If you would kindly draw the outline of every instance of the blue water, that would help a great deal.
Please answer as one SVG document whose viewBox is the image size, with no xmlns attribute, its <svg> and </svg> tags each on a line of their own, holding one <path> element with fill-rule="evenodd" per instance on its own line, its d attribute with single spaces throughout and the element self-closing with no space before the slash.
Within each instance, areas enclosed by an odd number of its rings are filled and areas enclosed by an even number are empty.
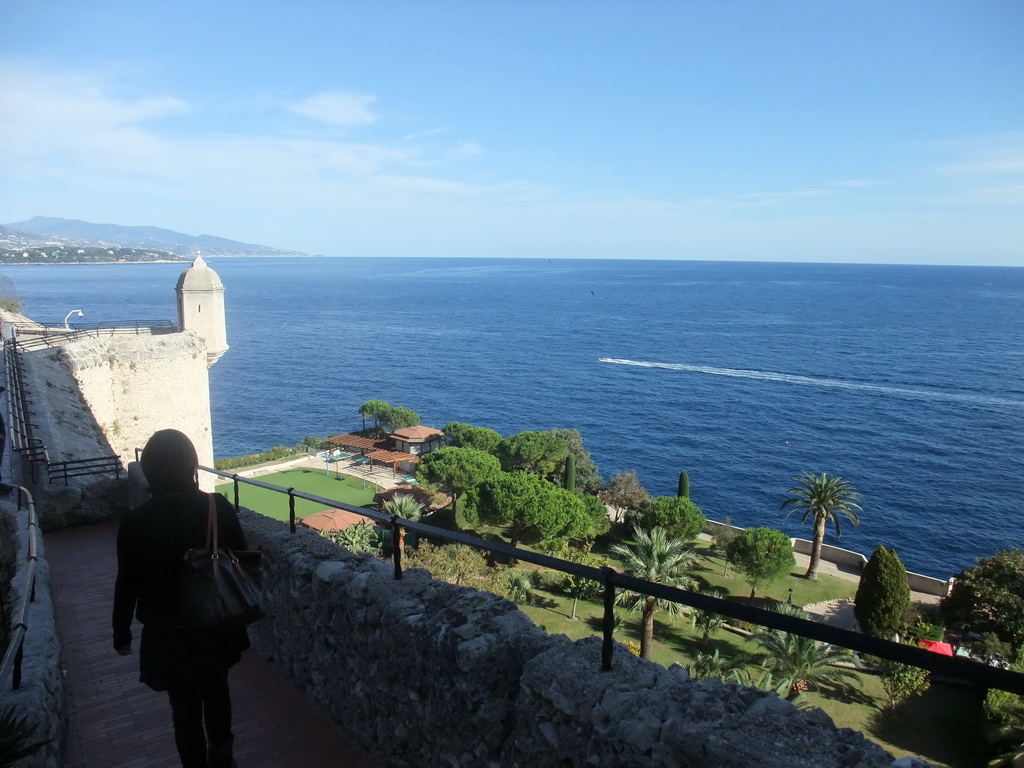
<svg viewBox="0 0 1024 768">
<path fill-rule="evenodd" d="M 811 530 L 778 510 L 795 475 L 804 470 L 841 474 L 863 493 L 862 525 L 827 541 L 869 554 L 877 543 L 895 547 L 910 570 L 944 577 L 1001 548 L 1024 544 L 1024 269 L 642 261 L 374 259 L 245 259 L 211 259 L 225 284 L 230 351 L 210 370 L 215 453 L 226 457 L 358 427 L 358 404 L 378 398 L 417 410 L 425 424 L 439 427 L 454 420 L 492 427 L 505 435 L 527 429 L 578 427 L 604 476 L 635 468 L 651 494 L 674 494 L 679 470 L 689 470 L 692 497 L 714 520 L 729 516 L 739 525 L 770 525 L 807 538 Z M 178 264 L 7 268 L 31 317 L 57 323 L 72 309 L 83 309 L 86 320 L 174 319 Z"/>
</svg>

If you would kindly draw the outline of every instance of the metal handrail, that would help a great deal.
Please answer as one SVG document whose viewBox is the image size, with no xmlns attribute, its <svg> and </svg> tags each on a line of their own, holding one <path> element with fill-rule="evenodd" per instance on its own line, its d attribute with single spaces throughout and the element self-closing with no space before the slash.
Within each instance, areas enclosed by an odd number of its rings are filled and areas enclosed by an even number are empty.
<svg viewBox="0 0 1024 768">
<path fill-rule="evenodd" d="M 73 323 L 66 327 L 62 324 L 54 323 L 35 323 L 31 325 L 12 323 L 7 324 L 16 330 L 21 330 L 23 334 L 16 336 L 23 349 L 33 350 L 63 344 L 85 338 L 109 335 L 132 335 L 172 333 L 178 331 L 177 323 L 165 320 L 137 320 L 121 322 Z"/>
<path fill-rule="evenodd" d="M 348 511 L 390 526 L 399 534 L 403 528 L 450 542 L 460 543 L 479 549 L 600 582 L 605 587 L 604 602 L 602 669 L 611 670 L 614 617 L 615 589 L 620 588 L 719 614 L 737 620 L 752 623 L 928 670 L 984 688 L 996 688 L 1024 696 L 1024 674 L 991 666 L 966 658 L 940 655 L 925 649 L 893 642 L 809 620 L 741 604 L 704 594 L 650 582 L 620 573 L 609 567 L 600 569 L 478 538 L 323 497 L 201 466 L 201 470 L 233 481 L 235 508 L 240 508 L 239 487 L 242 483 L 286 494 L 289 498 L 289 525 L 292 533 L 296 531 L 295 498 L 304 499 L 333 508 Z M 396 580 L 402 579 L 401 549 L 394 547 L 394 571 Z"/>
<path fill-rule="evenodd" d="M 13 449 L 29 462 L 32 483 L 38 482 L 37 469 L 38 464 L 48 465 L 49 461 L 45 446 L 41 439 L 32 436 L 32 425 L 29 415 L 33 413 L 26 406 L 32 403 L 28 396 L 28 389 L 24 383 L 23 361 L 20 354 L 22 350 L 16 337 L 8 332 L 11 324 L 4 322 L 4 355 L 10 418 L 9 428 L 12 439 Z"/>
<path fill-rule="evenodd" d="M 10 674 L 12 683 L 10 690 L 18 690 L 21 684 L 24 643 L 28 629 L 27 616 L 29 604 L 35 601 L 36 570 L 38 559 L 37 541 L 38 533 L 38 525 L 32 496 L 26 488 L 15 486 L 5 486 L 18 491 L 18 507 L 22 509 L 22 500 L 25 500 L 28 511 L 28 554 L 25 572 L 25 581 L 15 610 L 12 616 L 11 636 L 0 667 L 0 681 L 5 681 Z"/>
<path fill-rule="evenodd" d="M 51 484 L 59 479 L 63 479 L 66 487 L 72 478 L 98 474 L 104 474 L 112 472 L 119 478 L 122 468 L 119 456 L 114 455 L 107 456 L 47 463 L 48 471 L 48 479 Z"/>
<path fill-rule="evenodd" d="M 14 449 L 29 463 L 32 482 L 39 482 L 37 466 L 41 465 L 47 468 L 47 481 L 51 483 L 58 479 L 63 479 L 66 486 L 73 477 L 113 472 L 119 477 L 122 467 L 119 457 L 110 455 L 57 462 L 51 462 L 46 446 L 42 440 L 31 435 L 33 426 L 29 416 L 34 413 L 26 407 L 31 404 L 28 388 L 24 384 L 23 362 L 21 354 L 27 348 L 16 336 L 5 334 L 4 343 L 5 368 L 10 406 L 10 430 Z M 7 327 L 13 324 L 5 323 Z"/>
</svg>

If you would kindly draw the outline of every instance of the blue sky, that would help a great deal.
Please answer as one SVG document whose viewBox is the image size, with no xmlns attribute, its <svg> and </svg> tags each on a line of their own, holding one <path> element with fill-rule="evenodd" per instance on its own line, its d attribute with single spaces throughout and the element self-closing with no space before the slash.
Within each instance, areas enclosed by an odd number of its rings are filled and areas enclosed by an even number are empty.
<svg viewBox="0 0 1024 768">
<path fill-rule="evenodd" d="M 151 225 L 326 255 L 706 259 L 1024 265 L 1024 4 L 1018 0 L 887 2 L 480 0 L 457 2 L 261 2 L 0 0 L 0 223 L 44 215 L 130 225 Z"/>
</svg>

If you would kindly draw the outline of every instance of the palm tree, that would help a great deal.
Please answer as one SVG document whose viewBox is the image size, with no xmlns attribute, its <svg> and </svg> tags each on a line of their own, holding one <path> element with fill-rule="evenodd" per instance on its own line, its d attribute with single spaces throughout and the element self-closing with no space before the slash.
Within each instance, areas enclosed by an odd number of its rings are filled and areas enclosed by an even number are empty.
<svg viewBox="0 0 1024 768">
<path fill-rule="evenodd" d="M 648 532 L 641 529 L 634 529 L 633 536 L 635 544 L 617 544 L 611 548 L 613 553 L 622 558 L 626 572 L 634 577 L 656 583 L 688 590 L 694 589 L 698 584 L 688 572 L 697 562 L 697 554 L 681 541 L 667 538 L 664 529 L 657 527 Z M 671 613 L 682 613 L 683 605 L 635 592 L 624 592 L 620 598 L 622 604 L 641 612 L 640 657 L 649 660 L 653 636 L 654 615 L 659 609 Z"/>
<path fill-rule="evenodd" d="M 753 659 L 772 675 L 772 684 L 783 696 L 787 691 L 790 697 L 825 682 L 846 686 L 846 680 L 857 676 L 852 669 L 835 666 L 837 662 L 852 661 L 852 655 L 850 651 L 825 644 L 806 637 L 760 626 L 750 638 L 761 650 Z M 796 607 L 780 603 L 775 610 L 789 615 L 806 618 L 806 614 Z"/>
<path fill-rule="evenodd" d="M 855 526 L 859 524 L 858 512 L 862 509 L 858 502 L 860 495 L 850 483 L 837 476 L 829 476 L 823 472 L 819 477 L 809 472 L 804 472 L 802 476 L 793 478 L 799 485 L 789 489 L 790 498 L 783 502 L 782 509 L 791 506 L 790 514 L 797 511 L 802 511 L 801 523 L 812 517 L 814 522 L 814 532 L 809 566 L 805 576 L 808 580 L 816 580 L 827 521 L 831 520 L 835 528 L 837 536 L 841 537 L 840 517 L 845 515 Z"/>
<path fill-rule="evenodd" d="M 397 494 L 383 504 L 383 512 L 413 521 L 420 520 L 424 507 L 421 503 L 417 502 L 413 496 L 406 494 Z M 405 531 L 400 529 L 396 546 L 404 552 Z"/>
<path fill-rule="evenodd" d="M 425 507 L 412 496 L 407 494 L 397 494 L 383 504 L 383 511 L 399 517 L 414 521 L 419 520 Z"/>
<path fill-rule="evenodd" d="M 748 685 L 748 676 L 745 672 L 745 666 L 750 660 L 746 654 L 724 657 L 720 656 L 719 649 L 716 648 L 712 654 L 698 652 L 695 661 L 689 670 L 691 678 L 698 681 L 713 677 L 728 682 L 733 681 Z"/>
<path fill-rule="evenodd" d="M 725 617 L 720 614 L 696 608 L 690 616 L 694 627 L 702 633 L 701 644 L 706 647 L 710 644 L 710 634 L 722 628 L 725 623 Z M 702 589 L 700 593 L 718 598 L 725 598 L 728 593 L 725 589 L 713 586 Z"/>
</svg>

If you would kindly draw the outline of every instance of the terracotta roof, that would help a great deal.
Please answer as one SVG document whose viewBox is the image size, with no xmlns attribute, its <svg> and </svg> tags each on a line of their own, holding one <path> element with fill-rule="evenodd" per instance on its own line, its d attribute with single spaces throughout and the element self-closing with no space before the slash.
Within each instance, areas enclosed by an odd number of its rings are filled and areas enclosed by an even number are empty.
<svg viewBox="0 0 1024 768">
<path fill-rule="evenodd" d="M 387 447 L 389 441 L 386 439 L 372 439 L 349 433 L 345 433 L 326 438 L 324 442 L 338 445 L 344 447 L 348 447 L 360 449 L 369 449 L 374 450 Z"/>
<path fill-rule="evenodd" d="M 307 516 L 300 521 L 301 524 L 318 531 L 338 531 L 343 530 L 362 521 L 372 522 L 366 517 L 344 510 L 331 509 Z"/>
<path fill-rule="evenodd" d="M 392 434 L 395 437 L 408 441 L 417 441 L 426 440 L 434 436 L 444 436 L 443 431 L 425 426 L 413 426 L 415 427 L 404 428 L 395 430 Z"/>
</svg>

